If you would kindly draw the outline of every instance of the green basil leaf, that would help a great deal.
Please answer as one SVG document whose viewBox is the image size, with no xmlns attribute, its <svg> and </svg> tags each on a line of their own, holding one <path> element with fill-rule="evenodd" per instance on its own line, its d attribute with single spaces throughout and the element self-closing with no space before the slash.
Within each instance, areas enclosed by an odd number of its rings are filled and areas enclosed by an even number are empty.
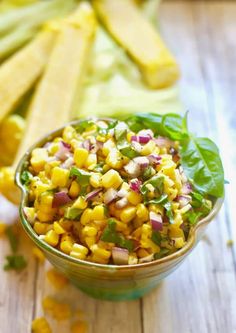
<svg viewBox="0 0 236 333">
<path fill-rule="evenodd" d="M 215 197 L 222 197 L 224 194 L 224 172 L 218 149 L 216 145 L 210 139 L 206 138 L 196 138 L 192 136 L 190 139 L 183 142 L 182 146 L 180 150 L 181 160 L 182 165 L 187 176 L 193 183 L 196 189 L 203 193 L 211 195 Z"/>
<path fill-rule="evenodd" d="M 174 218 L 172 210 L 172 206 L 171 202 L 167 201 L 163 203 L 163 206 L 166 210 L 166 214 L 169 219 L 170 224 L 174 224 Z"/>
<path fill-rule="evenodd" d="M 150 184 L 154 187 L 155 191 L 155 194 L 158 196 L 162 195 L 164 188 L 164 177 L 159 175 L 156 175 L 154 176 L 148 180 L 142 185 L 140 190 L 142 195 L 147 199 L 147 196 L 149 192 L 147 185 Z"/>
<path fill-rule="evenodd" d="M 82 186 L 88 186 L 91 175 L 90 173 L 85 171 L 81 169 L 75 168 L 77 167 L 72 167 L 70 171 L 70 177 L 76 176 L 78 183 Z"/>
<path fill-rule="evenodd" d="M 168 195 L 166 194 L 162 194 L 160 197 L 145 201 L 145 204 L 161 204 L 165 203 L 168 197 Z"/>
<path fill-rule="evenodd" d="M 82 215 L 83 211 L 83 210 L 76 208 L 68 207 L 66 210 L 66 211 L 64 215 L 65 218 L 71 220 L 79 220 L 81 215 Z"/>
<path fill-rule="evenodd" d="M 167 114 L 163 116 L 162 122 L 162 126 L 166 136 L 173 140 L 178 140 L 180 141 L 185 139 L 189 137 L 188 131 L 187 128 L 187 121 L 186 116 L 184 117 L 179 116 L 181 115 L 175 114 Z"/>
<path fill-rule="evenodd" d="M 132 249 L 133 251 L 134 245 L 132 241 L 133 240 L 128 240 L 126 239 L 121 235 L 116 232 L 116 223 L 113 219 L 109 219 L 108 222 L 108 224 L 104 230 L 102 235 L 101 236 L 101 240 L 105 242 L 109 242 L 114 243 L 120 247 L 128 249 L 131 253 Z"/>
<path fill-rule="evenodd" d="M 6 256 L 6 261 L 7 261 L 4 266 L 4 270 L 8 271 L 9 270 L 17 270 L 17 271 L 21 270 L 26 267 L 27 263 L 25 259 L 22 255 L 8 255 L 10 256 Z"/>
<path fill-rule="evenodd" d="M 155 260 L 160 259 L 167 255 L 168 253 L 169 255 L 169 250 L 165 248 L 160 249 L 160 252 L 154 254 L 154 258 Z"/>
<path fill-rule="evenodd" d="M 93 125 L 94 125 L 94 121 L 91 119 L 86 119 L 81 121 L 80 121 L 78 125 L 75 128 L 78 133 L 82 133 L 89 127 Z"/>
<path fill-rule="evenodd" d="M 189 223 L 192 225 L 196 224 L 199 220 L 200 218 L 203 214 L 203 213 L 199 211 L 198 212 L 192 211 L 190 211 L 188 212 L 183 216 L 189 221 Z"/>
</svg>

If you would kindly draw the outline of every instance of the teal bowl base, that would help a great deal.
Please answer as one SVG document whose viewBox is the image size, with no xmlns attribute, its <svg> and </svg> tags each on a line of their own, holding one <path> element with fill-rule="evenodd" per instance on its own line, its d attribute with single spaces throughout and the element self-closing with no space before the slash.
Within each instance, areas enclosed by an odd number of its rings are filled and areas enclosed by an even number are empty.
<svg viewBox="0 0 236 333">
<path fill-rule="evenodd" d="M 72 281 L 73 285 L 74 285 L 83 292 L 88 295 L 96 299 L 112 301 L 128 301 L 135 300 L 141 298 L 155 288 L 161 282 L 160 280 L 157 284 L 136 290 L 128 290 L 124 291 L 118 290 L 117 291 L 109 289 L 109 290 L 94 289 L 90 287 L 82 287 L 75 282 Z"/>
</svg>

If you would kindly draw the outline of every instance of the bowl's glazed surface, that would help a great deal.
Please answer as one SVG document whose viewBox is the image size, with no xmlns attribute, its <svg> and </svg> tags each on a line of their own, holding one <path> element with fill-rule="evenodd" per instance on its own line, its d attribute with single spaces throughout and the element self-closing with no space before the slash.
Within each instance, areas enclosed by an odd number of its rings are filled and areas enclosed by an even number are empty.
<svg viewBox="0 0 236 333">
<path fill-rule="evenodd" d="M 28 161 L 32 150 L 36 147 L 40 147 L 60 134 L 63 129 L 59 129 L 41 140 L 28 150 L 21 160 L 17 168 L 16 175 L 16 183 L 22 192 L 22 198 L 20 206 L 20 217 L 23 228 L 36 245 L 42 250 L 47 258 L 57 269 L 63 273 L 80 289 L 86 293 L 96 298 L 116 301 L 121 300 L 128 300 L 141 297 L 155 287 L 164 278 L 177 268 L 196 245 L 210 222 L 215 218 L 221 207 L 223 199 L 218 199 L 209 215 L 201 220 L 191 229 L 188 240 L 182 249 L 166 257 L 151 262 L 133 265 L 122 265 L 124 266 L 98 264 L 77 259 L 65 254 L 49 245 L 41 240 L 26 219 L 23 209 L 27 205 L 28 199 L 28 195 L 26 190 L 20 180 L 20 176 Z M 73 125 L 80 122 L 79 121 L 71 123 Z"/>
</svg>

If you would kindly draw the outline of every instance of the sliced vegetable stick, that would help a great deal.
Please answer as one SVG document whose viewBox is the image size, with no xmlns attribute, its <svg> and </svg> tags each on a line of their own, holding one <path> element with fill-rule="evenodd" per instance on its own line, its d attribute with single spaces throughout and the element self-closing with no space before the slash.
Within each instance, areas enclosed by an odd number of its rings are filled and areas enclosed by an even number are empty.
<svg viewBox="0 0 236 333">
<path fill-rule="evenodd" d="M 23 49 L 13 56 L 0 67 L 0 121 L 10 112 L 20 99 L 30 88 L 41 74 L 50 54 L 54 39 L 55 33 L 51 31 L 46 31 L 39 34 L 38 37 Z"/>
<path fill-rule="evenodd" d="M 93 0 L 93 3 L 101 20 L 112 35 L 130 55 L 138 65 L 147 84 L 152 88 L 163 88 L 172 85 L 179 77 L 179 70 L 176 61 L 167 48 L 153 25 L 144 18 L 136 5 L 130 0 Z"/>
<path fill-rule="evenodd" d="M 74 108 L 77 102 L 83 79 L 85 69 L 96 28 L 96 22 L 93 10 L 88 3 L 81 3 L 76 13 L 63 23 L 44 75 L 38 87 L 27 117 L 27 125 L 26 132 L 12 168 L 2 168 L 0 174 L 0 192 L 4 194 L 8 199 L 14 203 L 19 203 L 19 193 L 14 184 L 14 171 L 19 159 L 34 141 L 38 140 L 41 136 L 54 129 L 62 125 L 72 117 Z"/>
</svg>

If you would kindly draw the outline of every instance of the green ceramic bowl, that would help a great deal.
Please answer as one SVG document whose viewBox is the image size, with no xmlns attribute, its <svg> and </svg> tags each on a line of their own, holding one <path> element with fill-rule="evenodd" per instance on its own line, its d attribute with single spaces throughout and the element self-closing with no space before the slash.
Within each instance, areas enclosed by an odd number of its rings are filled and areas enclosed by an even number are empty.
<svg viewBox="0 0 236 333">
<path fill-rule="evenodd" d="M 218 199 L 209 215 L 197 223 L 190 232 L 188 240 L 183 248 L 171 255 L 151 262 L 133 265 L 122 265 L 124 266 L 97 264 L 73 258 L 52 247 L 40 239 L 26 219 L 23 208 L 28 205 L 28 194 L 21 182 L 20 176 L 28 162 L 32 150 L 36 147 L 41 147 L 48 141 L 61 134 L 62 128 L 46 136 L 28 150 L 21 160 L 17 168 L 15 180 L 22 193 L 22 197 L 20 205 L 20 217 L 23 228 L 36 245 L 42 250 L 47 258 L 56 268 L 67 276 L 79 289 L 96 298 L 116 301 L 123 300 L 129 300 L 141 297 L 155 287 L 164 278 L 177 268 L 190 253 L 196 245 L 210 222 L 215 218 L 221 207 L 223 200 Z M 77 121 L 69 124 L 73 125 L 80 123 Z"/>
</svg>

